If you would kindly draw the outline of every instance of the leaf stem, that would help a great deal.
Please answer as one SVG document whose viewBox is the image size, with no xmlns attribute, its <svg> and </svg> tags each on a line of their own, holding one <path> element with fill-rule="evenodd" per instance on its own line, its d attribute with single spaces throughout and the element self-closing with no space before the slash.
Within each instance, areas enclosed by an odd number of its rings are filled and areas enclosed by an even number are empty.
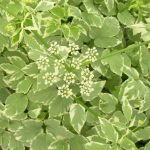
<svg viewBox="0 0 150 150">
<path fill-rule="evenodd" d="M 133 44 L 131 45 L 126 48 L 113 52 L 108 55 L 104 56 L 98 58 L 98 60 L 102 60 L 113 56 L 124 52 L 127 51 L 132 50 L 139 47 L 144 45 L 150 43 L 150 41 L 145 41 L 141 43 Z"/>
</svg>

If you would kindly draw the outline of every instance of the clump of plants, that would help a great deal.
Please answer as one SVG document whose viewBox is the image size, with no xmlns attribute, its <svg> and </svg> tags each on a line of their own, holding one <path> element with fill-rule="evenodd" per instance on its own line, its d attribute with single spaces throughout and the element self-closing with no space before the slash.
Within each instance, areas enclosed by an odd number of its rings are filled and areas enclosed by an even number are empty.
<svg viewBox="0 0 150 150">
<path fill-rule="evenodd" d="M 150 0 L 42 0 L 0 0 L 0 146 L 2 150 L 108 150 L 150 150 L 150 49 Z"/>
</svg>

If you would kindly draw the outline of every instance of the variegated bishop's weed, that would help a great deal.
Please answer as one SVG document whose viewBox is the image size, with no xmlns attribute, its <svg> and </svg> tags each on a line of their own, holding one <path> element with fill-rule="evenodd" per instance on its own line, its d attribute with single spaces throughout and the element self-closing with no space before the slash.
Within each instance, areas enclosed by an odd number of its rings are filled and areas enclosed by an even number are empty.
<svg viewBox="0 0 150 150">
<path fill-rule="evenodd" d="M 150 45 L 150 0 L 44 0 L 0 0 L 0 149 L 5 150 L 150 150 Z"/>
</svg>

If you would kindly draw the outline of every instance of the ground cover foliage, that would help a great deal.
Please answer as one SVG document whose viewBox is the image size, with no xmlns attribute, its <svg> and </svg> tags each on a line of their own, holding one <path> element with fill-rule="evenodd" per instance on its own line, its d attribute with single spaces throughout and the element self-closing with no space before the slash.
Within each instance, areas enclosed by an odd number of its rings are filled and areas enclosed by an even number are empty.
<svg viewBox="0 0 150 150">
<path fill-rule="evenodd" d="M 0 0 L 0 145 L 3 150 L 22 150 L 26 149 L 37 150 L 150 150 L 150 46 L 150 0 Z"/>
</svg>

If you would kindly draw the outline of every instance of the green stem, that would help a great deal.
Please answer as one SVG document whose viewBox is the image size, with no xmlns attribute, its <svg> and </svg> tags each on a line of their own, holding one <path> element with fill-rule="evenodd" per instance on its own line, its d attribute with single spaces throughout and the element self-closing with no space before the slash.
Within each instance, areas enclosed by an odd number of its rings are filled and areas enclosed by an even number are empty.
<svg viewBox="0 0 150 150">
<path fill-rule="evenodd" d="M 134 49 L 144 45 L 150 43 L 150 41 L 146 41 L 144 42 L 143 42 L 139 44 L 133 44 L 131 45 L 126 48 L 113 52 L 105 56 L 99 57 L 98 60 L 102 60 L 113 56 L 119 54 L 130 50 L 134 50 Z"/>
</svg>

